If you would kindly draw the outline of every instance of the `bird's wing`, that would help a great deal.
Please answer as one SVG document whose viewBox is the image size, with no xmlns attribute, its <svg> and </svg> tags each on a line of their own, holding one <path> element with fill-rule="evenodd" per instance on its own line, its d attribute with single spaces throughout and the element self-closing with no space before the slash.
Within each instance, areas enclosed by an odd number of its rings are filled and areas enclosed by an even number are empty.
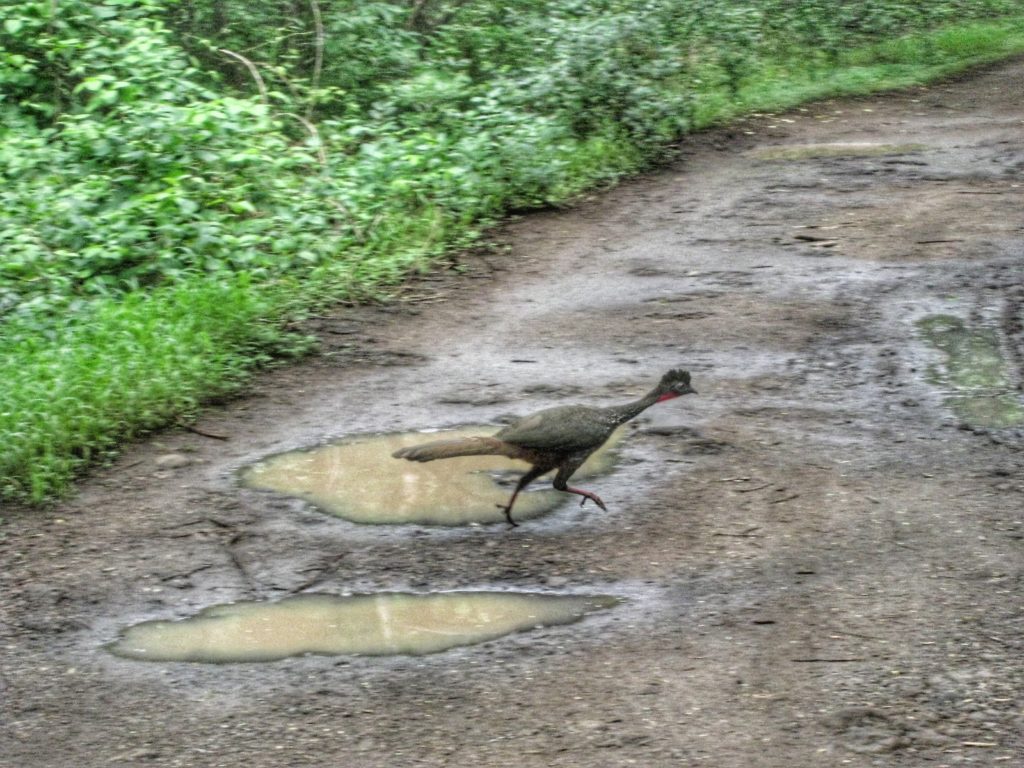
<svg viewBox="0 0 1024 768">
<path fill-rule="evenodd" d="M 595 449 L 604 443 L 614 428 L 614 424 L 607 424 L 601 417 L 601 410 L 584 406 L 562 406 L 544 410 L 522 418 L 499 431 L 495 436 L 509 443 L 529 449 L 565 452 L 574 452 Z"/>
</svg>

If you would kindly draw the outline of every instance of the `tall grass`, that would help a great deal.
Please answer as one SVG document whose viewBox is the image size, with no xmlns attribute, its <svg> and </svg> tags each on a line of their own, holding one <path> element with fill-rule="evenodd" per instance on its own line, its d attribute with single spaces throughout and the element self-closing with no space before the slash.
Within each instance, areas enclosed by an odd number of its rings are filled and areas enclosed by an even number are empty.
<svg viewBox="0 0 1024 768">
<path fill-rule="evenodd" d="M 13 321 L 6 324 L 0 354 L 0 435 L 4 436 L 0 459 L 0 494 L 39 501 L 66 491 L 70 479 L 86 465 L 104 457 L 121 440 L 162 425 L 215 396 L 234 392 L 250 369 L 286 342 L 273 306 L 243 281 L 232 284 L 194 282 L 151 294 L 136 293 L 119 300 L 97 300 L 70 324 L 40 335 L 37 328 Z"/>
<path fill-rule="evenodd" d="M 856 47 L 842 53 L 835 60 L 827 61 L 818 57 L 794 55 L 764 62 L 757 72 L 748 76 L 734 95 L 720 88 L 710 88 L 697 94 L 695 128 L 705 128 L 751 112 L 780 110 L 818 99 L 841 96 L 851 96 L 895 90 L 923 84 L 1024 52 L 1024 16 L 995 21 L 967 23 Z"/>
</svg>

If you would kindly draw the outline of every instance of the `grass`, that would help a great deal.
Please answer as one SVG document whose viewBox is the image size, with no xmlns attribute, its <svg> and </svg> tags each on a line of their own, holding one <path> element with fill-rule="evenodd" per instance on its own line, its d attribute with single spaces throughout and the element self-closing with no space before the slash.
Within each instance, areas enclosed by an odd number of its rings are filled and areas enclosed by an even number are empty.
<svg viewBox="0 0 1024 768">
<path fill-rule="evenodd" d="M 284 350 L 288 337 L 279 328 L 272 306 L 241 280 L 233 285 L 196 282 L 148 295 L 135 294 L 122 301 L 100 300 L 72 323 L 46 336 L 12 321 L 6 325 L 0 364 L 4 374 L 0 389 L 0 432 L 5 436 L 0 461 L 0 493 L 39 501 L 65 491 L 74 474 L 114 449 L 120 440 L 165 424 L 211 398 L 234 392 L 252 366 L 268 359 L 270 350 Z"/>
<path fill-rule="evenodd" d="M 767 62 L 757 75 L 748 77 L 734 96 L 719 88 L 699 94 L 695 127 L 699 129 L 710 127 L 751 112 L 778 111 L 823 98 L 860 95 L 902 89 L 932 82 L 978 66 L 1005 59 L 1024 52 L 1024 16 L 997 21 L 969 23 L 857 47 L 841 55 L 837 61 L 829 62 L 792 56 L 773 62 Z"/>
<path fill-rule="evenodd" d="M 309 345 L 283 331 L 284 323 L 331 301 L 367 294 L 475 237 L 483 222 L 467 222 L 442 210 L 424 210 L 420 216 L 378 222 L 364 253 L 345 257 L 344 266 L 323 266 L 304 278 L 257 285 L 242 279 L 191 279 L 177 287 L 93 302 L 64 326 L 41 329 L 15 318 L 3 324 L 0 355 L 0 498 L 41 502 L 66 494 L 81 471 L 111 454 L 126 440 L 194 412 L 205 402 L 238 391 L 252 370 L 277 356 L 295 354 Z M 695 129 L 720 124 L 748 112 L 782 110 L 810 100 L 908 87 L 1024 52 L 1024 16 L 997 21 L 965 24 L 850 49 L 833 62 L 789 55 L 766 63 L 733 92 L 711 73 L 696 96 Z M 597 181 L 616 177 L 642 167 L 649 160 L 640 150 L 603 135 L 582 142 L 567 162 L 570 172 L 555 196 L 569 200 Z"/>
</svg>

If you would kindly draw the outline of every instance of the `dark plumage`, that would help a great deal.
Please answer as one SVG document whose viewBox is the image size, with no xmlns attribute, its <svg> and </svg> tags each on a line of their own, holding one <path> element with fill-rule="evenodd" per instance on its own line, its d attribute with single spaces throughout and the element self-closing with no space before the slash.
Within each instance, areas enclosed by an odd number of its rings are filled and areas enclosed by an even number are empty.
<svg viewBox="0 0 1024 768">
<path fill-rule="evenodd" d="M 436 441 L 395 451 L 392 456 L 420 462 L 470 455 L 499 455 L 526 461 L 532 466 L 520 479 L 508 504 L 501 507 L 510 525 L 516 526 L 510 513 L 518 494 L 534 479 L 552 470 L 558 469 L 552 485 L 557 489 L 582 496 L 581 505 L 589 498 L 605 511 L 605 503 L 594 493 L 569 486 L 567 480 L 584 462 L 588 456 L 604 444 L 617 427 L 634 418 L 655 403 L 696 392 L 691 386 L 689 372 L 676 369 L 666 373 L 656 387 L 641 399 L 622 405 L 603 408 L 579 405 L 560 406 L 546 409 L 520 419 L 505 427 L 491 437 L 472 437 Z"/>
</svg>

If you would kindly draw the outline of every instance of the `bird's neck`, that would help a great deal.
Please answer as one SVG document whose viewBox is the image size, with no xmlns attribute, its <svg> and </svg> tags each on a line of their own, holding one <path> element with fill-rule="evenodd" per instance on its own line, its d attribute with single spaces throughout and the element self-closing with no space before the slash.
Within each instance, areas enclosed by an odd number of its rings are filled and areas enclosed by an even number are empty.
<svg viewBox="0 0 1024 768">
<path fill-rule="evenodd" d="M 619 406 L 614 406 L 609 409 L 612 412 L 615 423 L 618 425 L 628 422 L 656 403 L 664 399 L 669 399 L 672 395 L 655 389 L 643 397 L 635 401 Z"/>
</svg>

